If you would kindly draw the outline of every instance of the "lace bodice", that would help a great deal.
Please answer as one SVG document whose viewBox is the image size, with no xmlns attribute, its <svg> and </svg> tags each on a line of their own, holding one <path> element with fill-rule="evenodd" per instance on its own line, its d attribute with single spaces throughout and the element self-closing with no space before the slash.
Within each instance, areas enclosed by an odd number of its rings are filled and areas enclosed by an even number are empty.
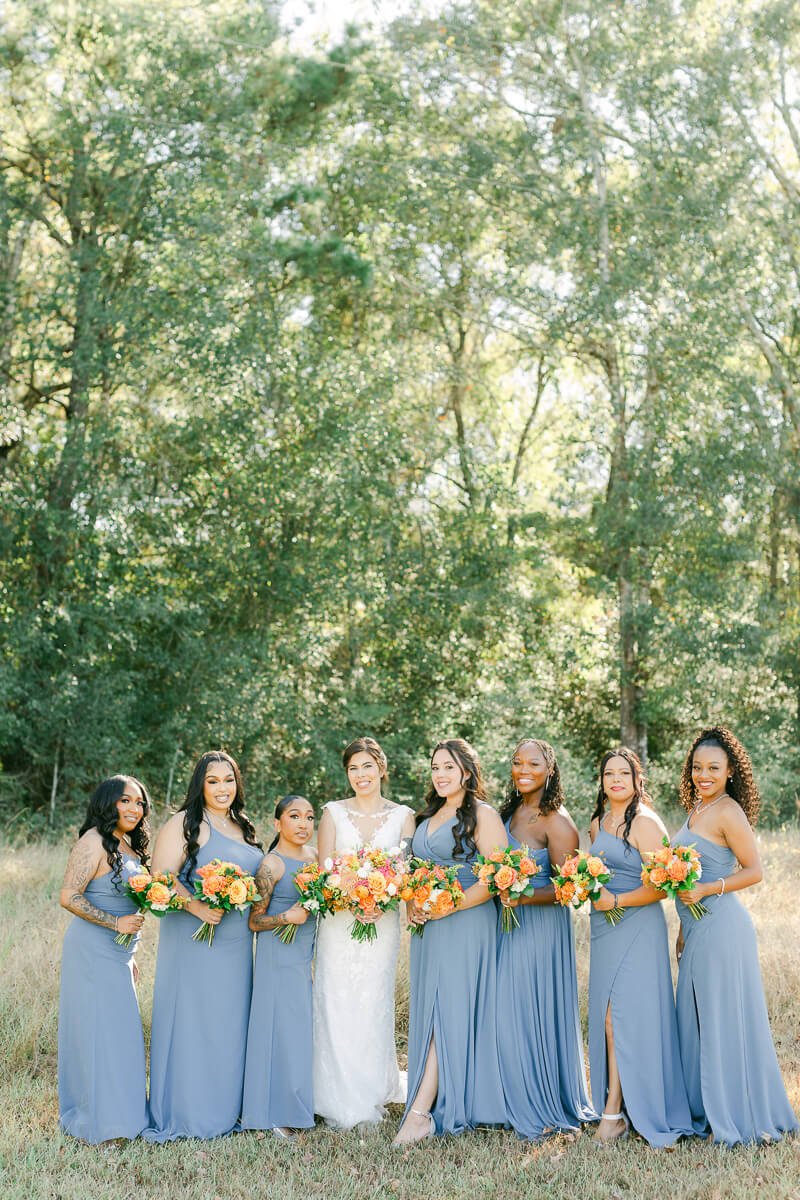
<svg viewBox="0 0 800 1200">
<path fill-rule="evenodd" d="M 325 807 L 333 819 L 335 830 L 335 851 L 339 852 L 356 849 L 364 845 L 371 845 L 381 849 L 388 849 L 400 845 L 403 826 L 411 810 L 406 805 L 395 805 L 375 818 L 366 818 L 351 807 L 348 800 L 330 801 Z M 362 836 L 362 828 L 365 834 L 369 831 L 370 836 Z"/>
</svg>

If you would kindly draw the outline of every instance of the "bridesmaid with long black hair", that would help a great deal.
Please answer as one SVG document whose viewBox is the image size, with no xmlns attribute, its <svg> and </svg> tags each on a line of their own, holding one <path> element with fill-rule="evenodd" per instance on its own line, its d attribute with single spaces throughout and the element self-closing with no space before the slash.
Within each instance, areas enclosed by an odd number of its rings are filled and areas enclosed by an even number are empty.
<svg viewBox="0 0 800 1200">
<path fill-rule="evenodd" d="M 597 804 L 591 820 L 592 854 L 602 855 L 613 876 L 593 906 L 591 917 L 591 953 L 589 999 L 589 1042 L 592 1100 L 601 1117 L 595 1139 L 606 1144 L 626 1134 L 629 1122 L 652 1147 L 664 1147 L 693 1132 L 680 1061 L 666 924 L 660 902 L 664 894 L 640 881 L 644 854 L 660 849 L 667 830 L 649 803 L 641 762 L 635 752 L 623 747 L 607 752 L 601 760 Z M 604 914 L 615 907 L 624 911 L 616 925 L 608 922 Z"/>
<path fill-rule="evenodd" d="M 551 875 L 579 846 L 579 833 L 564 804 L 559 766 L 552 745 L 539 739 L 527 738 L 517 744 L 511 759 L 511 783 L 507 800 L 500 812 L 511 848 L 527 847 L 540 872 L 533 877 L 534 895 L 512 901 L 507 893 L 501 894 L 501 901 L 515 908 L 520 927 L 509 934 L 498 931 L 498 992 L 503 998 L 503 1010 L 498 1023 L 498 1050 L 510 1124 L 523 1138 L 534 1139 L 558 1130 L 569 1131 L 596 1117 L 588 1096 L 579 1012 L 572 916 L 570 909 L 557 905 Z"/>
<path fill-rule="evenodd" d="M 497 812 L 487 803 L 481 767 L 474 749 L 462 738 L 451 738 L 436 745 L 431 759 L 431 782 L 422 811 L 417 814 L 411 853 L 418 858 L 458 868 L 458 877 L 465 893 L 462 905 L 445 916 L 427 915 L 412 908 L 410 921 L 423 925 L 424 936 L 411 938 L 408 1064 L 408 1104 L 394 1144 L 402 1146 L 436 1134 L 456 1134 L 479 1124 L 503 1125 L 507 1118 L 497 1055 L 496 914 L 487 886 L 475 880 L 472 864 L 478 853 L 486 855 L 506 845 L 505 830 Z"/>
<path fill-rule="evenodd" d="M 252 938 L 247 915 L 234 910 L 223 915 L 197 899 L 191 899 L 180 913 L 171 914 L 161 924 L 153 1003 L 150 1079 L 151 1124 L 143 1134 L 148 1141 L 163 1142 L 182 1137 L 210 1138 L 232 1132 L 240 1116 L 252 976 Z M 237 763 L 223 750 L 203 754 L 193 770 L 184 804 L 167 822 L 158 835 L 153 854 L 153 870 L 174 872 L 182 895 L 191 896 L 198 869 L 216 858 L 233 863 L 254 876 L 264 855 L 245 810 L 242 782 Z M 203 920 L 216 925 L 213 946 L 191 939 Z"/>
<path fill-rule="evenodd" d="M 760 882 L 763 870 L 753 829 L 761 802 L 748 755 L 742 743 L 725 726 L 706 728 L 694 739 L 684 764 L 680 785 L 681 800 L 689 815 L 672 844 L 694 844 L 701 860 L 702 876 L 693 888 L 680 893 L 676 904 L 681 923 L 677 948 L 679 971 L 676 1001 L 682 1063 L 694 1128 L 699 1135 L 728 1145 L 776 1140 L 799 1125 L 787 1098 L 770 1031 L 752 918 L 734 893 Z M 687 905 L 702 902 L 708 913 L 695 921 Z"/>
<path fill-rule="evenodd" d="M 93 1144 L 121 1137 L 133 1139 L 148 1125 L 144 1041 L 135 985 L 137 974 L 134 958 L 143 917 L 125 891 L 126 880 L 147 867 L 149 839 L 147 821 L 151 801 L 143 784 L 129 775 L 116 775 L 102 781 L 91 798 L 77 841 L 70 855 L 60 895 L 60 904 L 76 916 L 67 929 L 63 944 L 58 1035 L 59 1124 L 66 1132 Z M 129 947 L 115 943 L 117 934 L 135 935 Z"/>
</svg>

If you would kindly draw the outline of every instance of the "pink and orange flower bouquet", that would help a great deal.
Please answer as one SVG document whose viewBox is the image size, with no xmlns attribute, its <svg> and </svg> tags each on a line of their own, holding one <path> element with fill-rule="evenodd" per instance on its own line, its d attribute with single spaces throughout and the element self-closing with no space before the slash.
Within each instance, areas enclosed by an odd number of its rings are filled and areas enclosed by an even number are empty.
<svg viewBox="0 0 800 1200">
<path fill-rule="evenodd" d="M 144 871 L 129 877 L 126 883 L 125 890 L 141 912 L 149 913 L 161 919 L 167 912 L 182 910 L 185 899 L 177 892 L 175 876 L 171 873 L 159 873 L 154 875 Z M 120 933 L 113 939 L 119 945 L 129 947 L 136 935 Z"/>
<path fill-rule="evenodd" d="M 454 866 L 447 867 L 417 858 L 413 858 L 409 860 L 400 891 L 400 897 L 403 901 L 412 903 L 426 913 L 441 916 L 452 911 L 462 903 L 464 891 L 457 877 L 458 868 Z M 409 924 L 407 928 L 412 935 L 423 937 L 424 924 Z"/>
<path fill-rule="evenodd" d="M 662 850 L 648 852 L 641 874 L 642 881 L 664 892 L 674 900 L 681 891 L 692 889 L 703 873 L 700 859 L 694 845 L 671 847 L 668 839 L 664 836 Z M 695 921 L 701 918 L 709 911 L 700 901 L 687 905 Z"/>
<path fill-rule="evenodd" d="M 508 892 L 512 897 L 531 896 L 534 891 L 532 880 L 540 869 L 537 863 L 529 857 L 529 850 L 526 845 L 515 850 L 509 847 L 503 849 L 497 848 L 489 856 L 477 855 L 472 869 L 480 881 L 488 886 L 491 895 L 496 896 L 503 892 Z M 513 909 L 507 905 L 502 905 L 501 929 L 507 933 L 519 927 L 519 921 Z"/>
<path fill-rule="evenodd" d="M 329 910 L 325 890 L 329 873 L 321 869 L 317 863 L 310 862 L 299 869 L 294 876 L 294 884 L 300 895 L 299 903 L 310 913 L 324 917 Z M 292 923 L 275 930 L 274 934 L 285 944 L 291 944 L 295 938 L 298 926 Z"/>
<path fill-rule="evenodd" d="M 359 942 L 373 942 L 377 936 L 374 920 L 366 919 L 398 907 L 406 862 L 398 846 L 388 850 L 365 846 L 356 850 L 339 854 L 325 861 L 323 865 L 328 877 L 323 888 L 329 911 L 347 911 L 353 914 L 354 920 L 350 932 L 353 939 Z"/>
<path fill-rule="evenodd" d="M 243 871 L 238 865 L 218 859 L 214 859 L 196 871 L 197 877 L 194 882 L 195 898 L 200 899 L 210 907 L 225 912 L 236 910 L 242 914 L 259 895 L 253 876 Z M 213 945 L 215 926 L 204 921 L 192 936 L 193 940 Z"/>
<path fill-rule="evenodd" d="M 558 871 L 551 876 L 555 889 L 557 902 L 563 906 L 570 906 L 578 909 L 588 900 L 592 900 L 610 880 L 612 876 L 601 855 L 589 855 L 580 852 L 567 858 Z M 615 925 L 624 917 L 624 911 L 621 907 L 616 906 L 603 914 L 608 923 Z"/>
</svg>

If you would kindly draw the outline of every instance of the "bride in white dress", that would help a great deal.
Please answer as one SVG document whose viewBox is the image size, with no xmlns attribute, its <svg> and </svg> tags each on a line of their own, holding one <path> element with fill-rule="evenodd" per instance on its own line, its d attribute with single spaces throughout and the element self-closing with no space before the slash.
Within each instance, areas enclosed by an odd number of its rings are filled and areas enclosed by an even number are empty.
<svg viewBox="0 0 800 1200">
<path fill-rule="evenodd" d="M 314 1108 L 329 1124 L 346 1129 L 383 1120 L 385 1103 L 406 1101 L 406 1075 L 398 1070 L 395 1044 L 394 1001 L 396 965 L 400 938 L 399 910 L 377 916 L 377 939 L 372 942 L 357 942 L 349 935 L 353 917 L 345 912 L 327 916 L 319 924 L 313 986 L 313 1076 Z M 331 855 L 369 844 L 387 850 L 414 836 L 414 817 L 411 808 L 388 801 L 381 795 L 381 784 L 388 774 L 385 753 L 371 737 L 363 737 L 351 743 L 343 753 L 343 762 L 353 796 L 325 805 L 318 829 L 319 864 Z"/>
</svg>

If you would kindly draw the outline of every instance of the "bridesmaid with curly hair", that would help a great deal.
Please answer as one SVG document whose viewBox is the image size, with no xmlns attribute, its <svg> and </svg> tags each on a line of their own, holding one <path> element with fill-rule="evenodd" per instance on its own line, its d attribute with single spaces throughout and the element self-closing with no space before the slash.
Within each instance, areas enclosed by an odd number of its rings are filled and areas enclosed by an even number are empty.
<svg viewBox="0 0 800 1200">
<path fill-rule="evenodd" d="M 533 879 L 535 894 L 511 901 L 508 893 L 501 894 L 501 902 L 516 908 L 520 928 L 511 935 L 498 932 L 498 994 L 503 997 L 503 1013 L 498 1025 L 498 1048 L 509 1121 L 521 1138 L 536 1139 L 558 1130 L 576 1130 L 582 1123 L 597 1118 L 588 1097 L 579 1012 L 572 916 L 570 910 L 557 904 L 550 874 L 579 847 L 579 831 L 564 805 L 559 767 L 552 745 L 536 738 L 525 738 L 516 747 L 511 758 L 511 788 L 500 814 L 512 849 L 525 845 L 540 871 Z"/>
<path fill-rule="evenodd" d="M 182 1137 L 210 1138 L 232 1132 L 241 1111 L 253 964 L 253 935 L 248 926 L 248 914 L 232 911 L 224 914 L 193 898 L 180 913 L 171 914 L 161 923 L 153 1002 L 150 1084 L 151 1126 L 142 1134 L 148 1141 L 160 1143 Z M 264 855 L 245 810 L 242 782 L 237 764 L 226 752 L 218 751 L 203 754 L 193 770 L 185 802 L 158 833 L 153 856 L 154 872 L 169 871 L 177 876 L 181 895 L 192 896 L 197 870 L 215 858 L 234 863 L 254 876 Z M 216 926 L 213 946 L 194 941 L 192 936 L 204 920 Z"/>
<path fill-rule="evenodd" d="M 680 785 L 681 800 L 689 815 L 672 844 L 694 844 L 701 858 L 702 876 L 692 889 L 681 892 L 676 903 L 681 925 L 676 950 L 680 966 L 677 990 L 677 1012 L 682 1064 L 695 1132 L 727 1145 L 775 1140 L 799 1127 L 788 1100 L 772 1040 L 760 972 L 755 931 L 749 914 L 734 893 L 759 883 L 763 872 L 753 829 L 761 804 L 749 757 L 741 742 L 726 727 L 716 726 L 703 730 L 693 741 L 684 764 Z M 687 905 L 702 901 L 708 913 L 695 921 Z"/>
</svg>

